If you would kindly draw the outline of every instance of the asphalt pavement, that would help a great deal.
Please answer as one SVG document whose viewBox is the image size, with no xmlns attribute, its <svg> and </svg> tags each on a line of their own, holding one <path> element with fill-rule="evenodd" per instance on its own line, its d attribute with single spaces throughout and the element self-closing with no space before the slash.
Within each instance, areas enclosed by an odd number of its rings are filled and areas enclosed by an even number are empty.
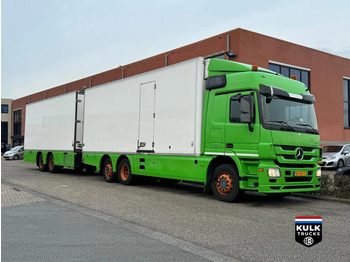
<svg viewBox="0 0 350 262">
<path fill-rule="evenodd" d="M 14 186 L 2 184 L 2 261 L 213 261 L 202 256 L 188 251 L 129 229 L 127 223 L 121 226 L 109 221 L 104 214 L 94 215 L 74 209 L 63 202 L 57 203 L 48 199 L 44 199 L 22 191 Z"/>
</svg>

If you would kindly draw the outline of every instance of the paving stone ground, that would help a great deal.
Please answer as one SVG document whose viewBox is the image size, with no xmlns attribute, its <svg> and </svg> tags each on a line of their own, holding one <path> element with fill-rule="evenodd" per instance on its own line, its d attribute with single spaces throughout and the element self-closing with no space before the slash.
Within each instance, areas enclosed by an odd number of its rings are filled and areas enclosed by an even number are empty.
<svg viewBox="0 0 350 262">
<path fill-rule="evenodd" d="M 2 184 L 1 187 L 1 206 L 11 206 L 24 204 L 38 202 L 43 201 L 43 199 L 34 196 L 18 189 L 17 188 Z"/>
</svg>

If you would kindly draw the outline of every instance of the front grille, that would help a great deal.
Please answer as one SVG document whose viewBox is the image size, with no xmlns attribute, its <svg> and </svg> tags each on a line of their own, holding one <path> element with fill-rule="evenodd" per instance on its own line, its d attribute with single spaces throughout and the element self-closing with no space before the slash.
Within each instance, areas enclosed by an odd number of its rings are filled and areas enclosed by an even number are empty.
<svg viewBox="0 0 350 262">
<path fill-rule="evenodd" d="M 293 168 L 291 167 L 300 168 L 314 168 L 319 157 L 320 152 L 320 148 L 312 147 L 284 145 L 274 145 L 274 147 L 276 155 L 276 162 L 277 160 L 279 166 L 282 167 L 288 167 Z M 301 160 L 296 159 L 296 152 L 298 148 L 302 149 L 304 154 Z"/>
<path fill-rule="evenodd" d="M 289 160 L 295 160 L 295 155 L 291 155 L 283 154 L 282 155 L 278 155 L 278 156 L 282 156 L 284 159 Z M 318 156 L 308 155 L 304 155 L 302 160 L 310 160 L 315 157 L 315 158 Z"/>
<path fill-rule="evenodd" d="M 318 149 L 320 148 L 308 147 L 293 146 L 285 145 L 276 145 L 274 146 L 280 147 L 284 150 L 291 151 L 295 151 L 297 147 L 298 149 L 299 147 L 303 149 L 304 152 L 310 152 L 314 150 L 314 149 Z"/>
<path fill-rule="evenodd" d="M 286 168 L 314 168 L 315 166 L 315 164 L 297 164 L 285 163 L 281 163 L 277 161 L 275 161 L 275 164 L 279 166 L 279 167 Z"/>
</svg>

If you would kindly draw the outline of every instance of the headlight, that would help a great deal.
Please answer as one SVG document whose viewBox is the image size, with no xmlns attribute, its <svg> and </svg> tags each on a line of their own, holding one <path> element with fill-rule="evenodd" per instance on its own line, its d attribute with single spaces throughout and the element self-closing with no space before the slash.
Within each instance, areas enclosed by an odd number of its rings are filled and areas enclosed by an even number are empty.
<svg viewBox="0 0 350 262">
<path fill-rule="evenodd" d="M 280 174 L 280 170 L 277 168 L 268 168 L 268 176 L 271 177 L 276 178 L 281 176 Z"/>
<path fill-rule="evenodd" d="M 317 169 L 316 176 L 317 177 L 321 177 L 322 171 L 321 173 L 321 169 Z"/>
<path fill-rule="evenodd" d="M 331 155 L 333 156 L 329 156 L 325 159 L 335 159 L 336 157 L 336 155 Z"/>
</svg>

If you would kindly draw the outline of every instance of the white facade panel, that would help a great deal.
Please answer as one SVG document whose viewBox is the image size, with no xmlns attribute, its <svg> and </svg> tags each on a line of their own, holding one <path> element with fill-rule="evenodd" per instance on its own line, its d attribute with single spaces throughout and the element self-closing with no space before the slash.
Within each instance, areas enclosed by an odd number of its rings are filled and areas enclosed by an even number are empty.
<svg viewBox="0 0 350 262">
<path fill-rule="evenodd" d="M 142 108 L 140 102 L 140 88 L 146 83 L 154 82 L 156 86 L 154 100 L 150 97 L 145 96 L 148 105 L 154 103 L 154 114 L 153 125 L 154 145 L 153 149 L 155 154 L 200 154 L 201 144 L 201 131 L 204 85 L 204 70 L 203 57 L 192 60 L 120 80 L 112 82 L 86 90 L 85 95 L 84 138 L 84 152 L 104 152 L 135 153 L 138 149 L 138 140 L 144 135 L 149 136 L 150 129 L 140 129 L 140 120 L 145 112 Z M 146 125 L 150 124 L 152 120 L 148 119 Z"/>
<path fill-rule="evenodd" d="M 73 151 L 73 146 L 75 126 L 75 102 L 76 94 L 74 93 L 67 94 L 29 104 L 26 107 L 26 119 L 24 148 L 27 150 L 48 150 Z"/>
</svg>

